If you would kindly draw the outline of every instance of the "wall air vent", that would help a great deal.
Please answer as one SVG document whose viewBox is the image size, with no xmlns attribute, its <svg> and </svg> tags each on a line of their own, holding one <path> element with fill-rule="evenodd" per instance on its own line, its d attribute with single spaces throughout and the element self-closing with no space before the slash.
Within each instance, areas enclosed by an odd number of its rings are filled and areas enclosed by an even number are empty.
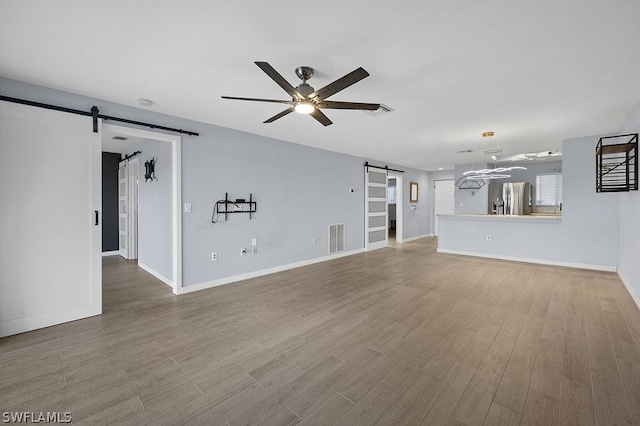
<svg viewBox="0 0 640 426">
<path fill-rule="evenodd" d="M 394 111 L 393 109 L 383 104 L 380 104 L 380 107 L 376 110 L 361 110 L 367 114 L 375 117 L 376 116 L 386 114 Z"/>
<path fill-rule="evenodd" d="M 345 231 L 344 233 L 345 225 L 343 224 L 333 224 L 329 226 L 329 254 L 334 253 L 343 252 L 345 248 Z"/>
<path fill-rule="evenodd" d="M 117 136 L 113 136 L 112 139 L 113 140 L 121 141 L 125 141 L 129 139 L 128 137 L 119 136 L 115 135 Z"/>
</svg>

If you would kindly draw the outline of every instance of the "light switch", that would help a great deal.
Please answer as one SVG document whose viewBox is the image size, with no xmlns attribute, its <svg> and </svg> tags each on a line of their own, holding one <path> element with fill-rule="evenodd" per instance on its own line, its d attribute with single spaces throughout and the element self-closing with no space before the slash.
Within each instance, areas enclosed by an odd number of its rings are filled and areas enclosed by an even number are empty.
<svg viewBox="0 0 640 426">
<path fill-rule="evenodd" d="M 192 204 L 190 203 L 184 203 L 184 212 L 187 213 L 191 213 L 192 211 Z"/>
</svg>

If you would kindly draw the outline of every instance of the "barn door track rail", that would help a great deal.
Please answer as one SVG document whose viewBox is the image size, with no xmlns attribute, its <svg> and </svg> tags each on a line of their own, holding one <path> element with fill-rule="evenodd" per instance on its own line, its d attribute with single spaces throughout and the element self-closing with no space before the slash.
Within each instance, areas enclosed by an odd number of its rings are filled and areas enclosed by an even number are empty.
<svg viewBox="0 0 640 426">
<path fill-rule="evenodd" d="M 0 95 L 0 101 L 4 101 L 31 106 L 79 115 L 92 117 L 93 121 L 93 132 L 98 133 L 98 119 L 114 121 L 145 127 L 194 136 L 199 136 L 199 133 L 190 131 L 137 121 L 100 114 L 97 106 L 93 106 L 90 111 L 85 111 L 48 104 Z"/>
</svg>

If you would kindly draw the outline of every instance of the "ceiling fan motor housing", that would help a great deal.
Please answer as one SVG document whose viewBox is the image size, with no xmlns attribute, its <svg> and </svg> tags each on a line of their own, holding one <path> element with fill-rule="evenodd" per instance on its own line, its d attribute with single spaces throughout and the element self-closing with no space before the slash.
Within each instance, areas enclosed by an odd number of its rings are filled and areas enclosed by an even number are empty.
<svg viewBox="0 0 640 426">
<path fill-rule="evenodd" d="M 298 92 L 306 98 L 307 97 L 312 93 L 314 92 L 314 88 L 306 83 L 304 83 L 300 84 L 296 89 Z"/>
</svg>

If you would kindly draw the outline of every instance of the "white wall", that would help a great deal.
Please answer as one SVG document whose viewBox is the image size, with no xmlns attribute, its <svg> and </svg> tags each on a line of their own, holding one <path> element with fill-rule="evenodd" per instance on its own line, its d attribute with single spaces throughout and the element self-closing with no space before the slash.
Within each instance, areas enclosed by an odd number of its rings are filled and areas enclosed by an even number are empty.
<svg viewBox="0 0 640 426">
<path fill-rule="evenodd" d="M 618 193 L 619 237 L 619 274 L 636 300 L 636 302 L 640 307 L 640 194 L 637 190 L 626 193 Z M 640 101 L 632 111 L 627 120 L 617 134 L 640 133 Z"/>
</svg>

